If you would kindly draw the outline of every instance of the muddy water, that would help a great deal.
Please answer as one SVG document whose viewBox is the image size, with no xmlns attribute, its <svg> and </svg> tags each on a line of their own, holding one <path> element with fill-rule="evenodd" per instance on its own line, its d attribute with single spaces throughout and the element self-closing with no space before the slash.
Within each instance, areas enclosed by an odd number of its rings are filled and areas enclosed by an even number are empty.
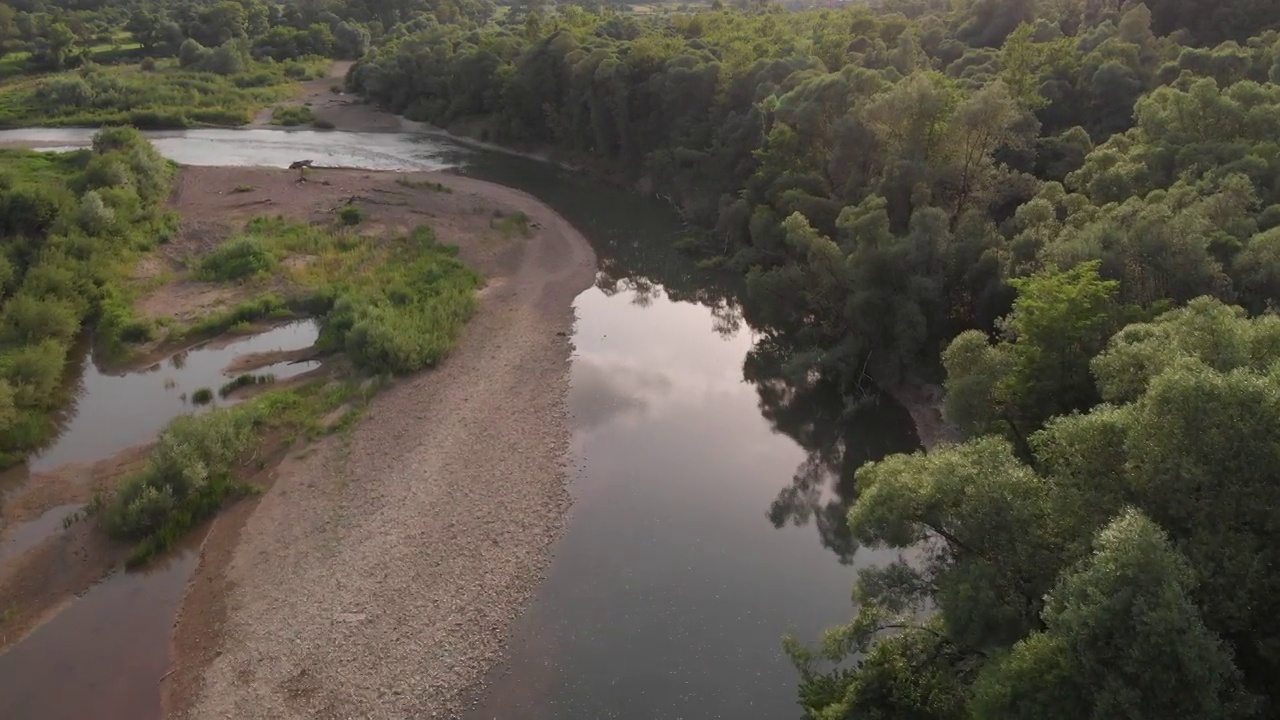
<svg viewBox="0 0 1280 720">
<path fill-rule="evenodd" d="M 224 371 L 237 357 L 252 353 L 299 350 L 312 346 L 320 331 L 313 320 L 289 323 L 250 337 L 206 343 L 174 355 L 142 370 L 119 373 L 104 372 L 89 356 L 77 384 L 76 399 L 56 441 L 29 463 L 33 471 L 47 470 L 69 462 L 89 462 L 107 457 L 126 448 L 152 439 L 175 417 L 228 403 L 216 397 L 218 389 L 235 375 Z M 319 362 L 283 362 L 254 370 L 257 375 L 269 374 L 281 381 L 319 367 Z M 191 405 L 191 395 L 200 388 L 209 388 L 215 392 L 215 403 L 201 407 Z"/>
<path fill-rule="evenodd" d="M 160 679 L 166 671 L 173 619 L 197 560 L 196 549 L 189 547 L 161 559 L 139 572 L 117 572 L 59 611 L 53 620 L 35 630 L 9 652 L 0 655 L 0 718 L 19 720 L 152 720 L 159 717 Z"/>
<path fill-rule="evenodd" d="M 159 680 L 167 669 L 172 622 L 197 558 L 193 544 L 137 572 L 117 571 L 59 610 L 46 623 L 0 655 L 0 718 L 58 719 L 109 718 L 145 720 L 159 715 Z M 314 344 L 319 326 L 311 320 L 289 323 L 250 337 L 201 344 L 139 371 L 112 373 L 100 369 L 87 354 L 76 380 L 75 400 L 54 443 L 30 462 L 30 467 L 9 471 L 8 491 L 41 479 L 39 473 L 70 463 L 84 463 L 103 459 L 134 445 L 152 440 L 173 418 L 234 402 L 234 396 L 201 407 L 190 403 L 191 394 L 201 387 L 216 391 L 236 374 L 225 372 L 234 360 L 249 353 L 301 350 Z M 15 558 L 67 532 L 62 520 L 82 506 L 74 504 L 54 507 L 32 521 L 10 528 L 0 528 L 0 573 Z M 254 374 L 273 374 L 279 381 L 317 368 L 319 362 L 282 362 L 254 370 Z M 8 604 L 0 598 L 0 613 Z"/>
</svg>

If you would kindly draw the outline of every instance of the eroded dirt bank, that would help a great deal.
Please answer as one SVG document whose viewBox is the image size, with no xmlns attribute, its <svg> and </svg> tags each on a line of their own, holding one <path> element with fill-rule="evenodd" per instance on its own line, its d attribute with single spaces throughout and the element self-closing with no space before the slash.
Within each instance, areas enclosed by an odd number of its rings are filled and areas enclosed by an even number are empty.
<svg viewBox="0 0 1280 720">
<path fill-rule="evenodd" d="M 500 655 L 512 621 L 530 597 L 567 511 L 568 425 L 565 417 L 573 298 L 593 280 L 594 256 L 584 238 L 550 210 L 522 192 L 449 175 L 414 177 L 447 184 L 451 192 L 409 189 L 391 176 L 351 171 L 315 173 L 307 183 L 294 183 L 295 174 L 263 169 L 185 169 L 177 207 L 186 215 L 216 218 L 245 213 L 319 214 L 354 194 L 387 229 L 426 221 L 490 282 L 460 344 L 439 368 L 395 383 L 378 396 L 350 436 L 333 436 L 281 463 L 272 487 L 256 504 L 244 503 L 218 519 L 207 541 L 176 629 L 174 671 L 164 682 L 166 716 L 195 718 L 394 718 L 449 717 Z M 492 211 L 526 213 L 532 221 L 530 236 L 495 233 Z M 225 188 L 255 186 L 255 193 L 227 194 Z M 260 198 L 270 203 L 232 207 Z"/>
</svg>

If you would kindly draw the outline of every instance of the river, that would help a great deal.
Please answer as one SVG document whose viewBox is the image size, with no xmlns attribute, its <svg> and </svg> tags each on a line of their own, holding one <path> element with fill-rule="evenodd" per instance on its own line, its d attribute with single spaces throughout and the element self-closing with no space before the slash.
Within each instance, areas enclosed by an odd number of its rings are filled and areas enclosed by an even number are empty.
<svg viewBox="0 0 1280 720">
<path fill-rule="evenodd" d="M 854 546 L 842 520 L 852 496 L 851 470 L 869 459 L 917 446 L 908 414 L 887 400 L 848 416 L 839 397 L 820 384 L 796 389 L 777 379 L 777 360 L 738 313 L 732 281 L 701 270 L 673 249 L 679 222 L 665 205 L 596 183 L 554 166 L 505 155 L 466 150 L 439 138 L 404 134 L 203 130 L 155 134 L 156 146 L 167 156 L 188 164 L 284 165 L 303 156 L 324 164 L 403 170 L 448 168 L 529 191 L 569 219 L 594 243 L 601 264 L 596 286 L 578 296 L 570 405 L 574 418 L 574 508 L 544 584 L 516 627 L 510 660 L 492 673 L 488 689 L 475 699 L 473 718 L 781 718 L 798 716 L 795 673 L 781 651 L 781 637 L 788 632 L 808 641 L 852 614 L 847 597 L 858 567 L 890 559 Z M 56 149 L 84 143 L 86 131 L 0 132 L 0 142 L 21 140 Z"/>
</svg>

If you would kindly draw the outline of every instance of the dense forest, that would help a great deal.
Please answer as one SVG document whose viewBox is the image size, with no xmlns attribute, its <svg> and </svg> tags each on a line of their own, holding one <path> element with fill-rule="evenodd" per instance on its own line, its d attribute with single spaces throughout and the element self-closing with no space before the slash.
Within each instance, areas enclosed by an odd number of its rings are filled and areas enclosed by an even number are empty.
<svg viewBox="0 0 1280 720">
<path fill-rule="evenodd" d="M 878 389 L 943 380 L 947 415 L 968 441 L 861 466 L 846 532 L 823 532 L 842 556 L 862 545 L 901 548 L 903 562 L 863 573 L 855 590 L 857 616 L 817 648 L 789 645 L 802 674 L 801 703 L 810 717 L 1270 717 L 1279 712 L 1280 636 L 1274 597 L 1280 459 L 1275 305 L 1280 278 L 1280 4 L 1243 2 L 891 1 L 790 13 L 767 5 L 642 17 L 575 6 L 527 9 L 484 24 L 444 20 L 375 44 L 348 76 L 351 87 L 393 110 L 492 141 L 547 151 L 676 204 L 690 226 L 694 253 L 746 276 L 745 314 L 764 335 L 746 370 L 786 381 L 796 399 L 817 387 L 851 411 Z"/>
<path fill-rule="evenodd" d="M 854 589 L 855 617 L 815 647 L 787 643 L 802 676 L 799 698 L 807 718 L 1280 717 L 1280 374 L 1280 3 L 1234 0 L 895 0 L 792 11 L 760 0 L 641 15 L 596 2 L 495 5 L 484 0 L 85 2 L 0 5 L 0 63 L 43 75 L 2 102 L 120 107 L 146 92 L 145 83 L 108 83 L 100 60 L 157 61 L 189 98 L 273 87 L 274 78 L 305 75 L 308 57 L 357 58 L 347 86 L 388 109 L 500 144 L 551 152 L 589 172 L 669 200 L 687 222 L 689 253 L 742 279 L 742 313 L 763 334 L 745 367 L 773 421 L 839 467 L 853 506 L 821 509 L 824 540 L 846 560 L 861 546 L 900 548 L 901 562 L 862 572 Z M 109 144 L 59 164 L 55 182 L 33 190 L 18 177 L 36 156 L 12 155 L 0 199 L 7 242 L 0 274 L 5 303 L 0 329 L 0 419 L 38 429 L 55 378 L 23 375 L 61 362 L 81 323 L 103 318 L 124 334 L 143 331 L 115 315 L 103 268 L 141 241 L 123 228 L 163 224 L 152 203 L 168 177 L 143 149 Z M 945 413 L 963 441 L 871 462 L 873 448 L 825 457 L 799 405 L 847 419 L 878 393 L 936 381 L 946 388 Z M 802 511 L 783 494 L 774 521 Z M 131 195 L 101 178 L 127 172 Z M 793 496 L 814 490 L 799 477 Z"/>
</svg>

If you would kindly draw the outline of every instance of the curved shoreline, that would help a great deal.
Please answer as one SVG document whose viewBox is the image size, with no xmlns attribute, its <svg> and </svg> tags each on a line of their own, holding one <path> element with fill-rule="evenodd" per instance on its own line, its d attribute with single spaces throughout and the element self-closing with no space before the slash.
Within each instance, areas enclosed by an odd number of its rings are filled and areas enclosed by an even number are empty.
<svg viewBox="0 0 1280 720">
<path fill-rule="evenodd" d="M 274 485 L 257 504 L 246 503 L 219 519 L 205 546 L 176 627 L 174 669 L 164 688 L 166 717 L 301 718 L 455 716 L 503 652 L 512 624 L 532 595 L 564 523 L 568 504 L 569 434 L 566 403 L 574 297 L 592 282 L 596 258 L 585 238 L 545 205 L 519 191 L 473 179 L 447 176 L 455 191 L 529 215 L 535 229 L 503 257 L 460 344 L 438 368 L 397 382 L 377 396 L 350 436 L 327 439 L 280 464 Z M 450 242 L 448 227 L 439 227 L 441 242 Z"/>
</svg>

